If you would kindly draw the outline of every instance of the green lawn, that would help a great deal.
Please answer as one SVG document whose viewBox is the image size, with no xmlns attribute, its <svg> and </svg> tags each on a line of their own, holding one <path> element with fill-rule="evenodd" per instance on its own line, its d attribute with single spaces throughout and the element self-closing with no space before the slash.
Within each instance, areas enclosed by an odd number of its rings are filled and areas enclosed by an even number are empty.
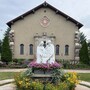
<svg viewBox="0 0 90 90">
<path fill-rule="evenodd" d="M 0 80 L 9 79 L 15 78 L 14 77 L 14 75 L 19 72 L 0 72 Z M 90 73 L 79 73 L 80 77 L 81 80 L 90 82 Z"/>
<path fill-rule="evenodd" d="M 19 72 L 0 72 L 0 80 L 10 79 L 14 78 L 14 75 Z"/>
<path fill-rule="evenodd" d="M 80 81 L 81 80 L 85 81 L 90 82 L 90 73 L 79 73 L 80 77 Z"/>
</svg>

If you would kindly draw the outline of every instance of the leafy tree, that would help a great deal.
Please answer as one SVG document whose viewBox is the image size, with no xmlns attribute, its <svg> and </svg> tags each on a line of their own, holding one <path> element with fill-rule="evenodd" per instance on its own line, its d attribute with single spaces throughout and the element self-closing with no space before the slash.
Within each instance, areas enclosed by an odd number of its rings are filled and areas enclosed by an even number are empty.
<svg viewBox="0 0 90 90">
<path fill-rule="evenodd" d="M 84 40 L 82 44 L 82 46 L 79 53 L 80 58 L 80 62 L 84 63 L 85 64 L 89 64 L 90 62 L 89 56 L 88 53 L 88 46 L 86 40 Z"/>
<path fill-rule="evenodd" d="M 90 41 L 88 41 L 88 47 L 89 59 L 90 57 Z"/>
<path fill-rule="evenodd" d="M 1 54 L 2 42 L 0 39 L 0 54 Z"/>
<path fill-rule="evenodd" d="M 12 54 L 9 44 L 9 30 L 8 28 L 5 34 L 5 36 L 2 43 L 2 48 L 1 59 L 2 61 L 7 63 L 8 65 L 8 62 L 12 61 Z"/>
<path fill-rule="evenodd" d="M 80 42 L 82 45 L 85 40 L 86 42 L 86 37 L 82 31 L 80 34 Z"/>
<path fill-rule="evenodd" d="M 5 31 L 5 36 L 9 36 L 9 31 L 10 33 L 11 28 L 7 28 L 6 33 Z"/>
</svg>

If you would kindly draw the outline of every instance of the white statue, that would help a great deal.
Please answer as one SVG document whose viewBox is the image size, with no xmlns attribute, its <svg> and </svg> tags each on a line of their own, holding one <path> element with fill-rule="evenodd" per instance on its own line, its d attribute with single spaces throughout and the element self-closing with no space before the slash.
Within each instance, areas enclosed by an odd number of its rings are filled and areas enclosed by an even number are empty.
<svg viewBox="0 0 90 90">
<path fill-rule="evenodd" d="M 37 58 L 36 62 L 38 63 L 42 63 L 42 55 L 44 51 L 43 52 L 44 49 L 43 44 L 44 44 L 42 40 L 39 45 L 37 47 Z"/>
<path fill-rule="evenodd" d="M 49 39 L 47 42 L 46 49 L 47 55 L 48 57 L 47 62 L 50 63 L 50 64 L 55 62 L 55 55 L 54 46 Z"/>
<path fill-rule="evenodd" d="M 37 58 L 36 62 L 39 63 L 50 63 L 51 64 L 55 62 L 55 55 L 54 50 L 54 46 L 51 42 L 50 40 L 43 42 L 42 40 L 39 45 L 38 47 L 37 45 Z"/>
</svg>

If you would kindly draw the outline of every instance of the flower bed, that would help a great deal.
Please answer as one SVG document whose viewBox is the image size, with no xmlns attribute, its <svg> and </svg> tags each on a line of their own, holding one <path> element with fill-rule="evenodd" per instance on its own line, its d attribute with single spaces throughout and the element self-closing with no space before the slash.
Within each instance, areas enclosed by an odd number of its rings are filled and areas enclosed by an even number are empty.
<svg viewBox="0 0 90 90">
<path fill-rule="evenodd" d="M 75 72 L 68 72 L 66 73 L 65 73 L 63 77 L 64 77 L 64 82 L 65 80 L 68 84 L 70 90 L 74 90 L 74 88 L 75 88 L 78 83 L 79 85 L 79 75 Z"/>
<path fill-rule="evenodd" d="M 54 79 L 52 80 L 53 82 L 50 81 L 45 81 L 37 79 L 33 79 L 29 76 L 31 75 L 30 70 L 27 71 L 23 73 L 21 73 L 15 76 L 15 83 L 17 87 L 17 90 L 74 90 L 77 83 L 78 85 L 79 81 L 78 78 L 79 80 L 79 78 L 77 73 L 73 72 L 63 73 L 59 74 L 58 70 L 55 70 L 58 72 L 55 73 L 55 77 L 51 79 Z M 54 82 L 55 81 L 56 79 L 57 83 Z"/>
<path fill-rule="evenodd" d="M 62 82 L 57 85 L 53 84 L 54 83 L 47 82 L 46 84 L 42 81 L 40 81 L 36 79 L 37 80 L 32 80 L 31 78 L 25 77 L 23 79 L 22 75 L 16 75 L 15 79 L 16 87 L 17 85 L 17 90 L 70 90 L 67 88 L 69 88 L 67 83 L 66 82 Z"/>
<path fill-rule="evenodd" d="M 46 70 L 51 69 L 49 70 L 59 68 L 63 67 L 61 66 L 63 65 L 56 63 L 58 62 L 51 63 L 53 64 L 45 63 L 47 64 L 42 63 L 38 64 L 38 63 L 35 62 L 37 61 L 33 61 L 29 63 L 28 67 L 36 69 L 41 69 Z"/>
</svg>

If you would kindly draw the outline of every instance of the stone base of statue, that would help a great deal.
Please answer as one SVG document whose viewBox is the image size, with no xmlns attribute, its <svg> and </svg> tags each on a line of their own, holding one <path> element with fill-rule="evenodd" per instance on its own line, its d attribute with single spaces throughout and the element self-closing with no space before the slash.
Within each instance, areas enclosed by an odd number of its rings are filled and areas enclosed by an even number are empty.
<svg viewBox="0 0 90 90">
<path fill-rule="evenodd" d="M 32 70 L 32 73 L 37 74 L 46 74 L 44 75 L 49 74 L 53 74 L 53 70 L 48 70 L 36 69 L 37 70 Z M 32 67 L 32 69 L 33 69 L 33 68 Z"/>
<path fill-rule="evenodd" d="M 48 81 L 52 81 L 52 76 L 53 74 L 51 72 L 52 70 L 48 70 L 48 72 L 46 69 L 46 71 L 38 69 L 36 70 L 34 70 L 33 75 L 31 77 L 35 80 L 36 79 L 40 80 L 44 82 Z M 49 72 L 49 71 L 50 71 L 50 72 Z"/>
<path fill-rule="evenodd" d="M 53 74 L 54 74 L 54 70 L 61 67 L 61 65 L 56 62 L 52 63 L 53 64 L 45 63 L 47 64 L 43 63 L 39 63 L 41 64 L 36 63 L 36 61 L 32 61 L 28 66 L 33 69 L 32 70 L 33 75 L 31 77 L 34 79 L 46 80 L 50 80 L 48 81 L 52 80 Z"/>
<path fill-rule="evenodd" d="M 40 69 L 42 70 L 38 69 L 33 70 L 33 69 L 32 67 L 32 72 L 35 74 L 45 74 L 44 70 Z"/>
</svg>

